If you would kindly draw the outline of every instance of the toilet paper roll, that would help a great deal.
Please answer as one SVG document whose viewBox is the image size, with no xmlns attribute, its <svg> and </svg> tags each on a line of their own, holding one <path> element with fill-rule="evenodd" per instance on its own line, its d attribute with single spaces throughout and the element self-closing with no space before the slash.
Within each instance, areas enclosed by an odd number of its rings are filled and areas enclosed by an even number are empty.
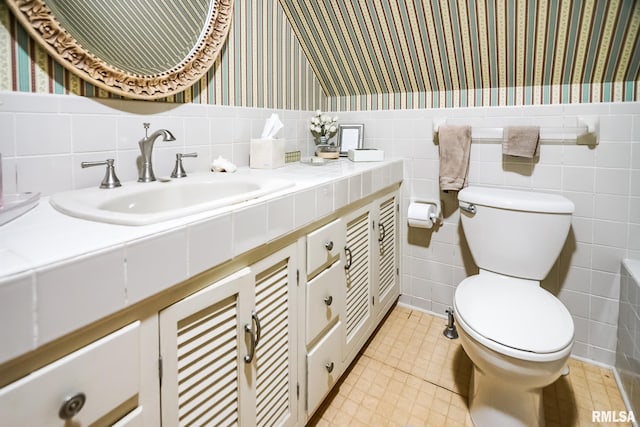
<svg viewBox="0 0 640 427">
<path fill-rule="evenodd" d="M 422 203 L 415 203 L 410 203 L 408 210 L 408 222 L 409 226 L 419 228 L 431 228 L 433 225 L 433 218 L 435 218 L 437 214 L 436 212 L 437 210 L 436 206 L 432 204 Z"/>
</svg>

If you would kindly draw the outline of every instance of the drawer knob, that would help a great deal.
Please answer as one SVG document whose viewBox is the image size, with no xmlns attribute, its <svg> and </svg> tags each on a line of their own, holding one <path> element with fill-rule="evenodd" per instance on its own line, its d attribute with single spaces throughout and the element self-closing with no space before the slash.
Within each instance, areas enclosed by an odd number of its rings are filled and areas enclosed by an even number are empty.
<svg viewBox="0 0 640 427">
<path fill-rule="evenodd" d="M 329 296 L 324 298 L 324 303 L 328 306 L 330 306 L 331 305 L 333 300 L 332 296 Z"/>
<path fill-rule="evenodd" d="M 329 241 L 328 243 L 325 243 L 325 248 L 329 251 L 331 251 L 333 249 L 334 245 L 333 241 Z"/>
<path fill-rule="evenodd" d="M 325 365 L 326 370 L 327 368 L 328 373 L 331 373 L 333 371 L 334 367 L 334 362 L 330 362 Z"/>
<path fill-rule="evenodd" d="M 60 418 L 65 420 L 69 420 L 79 413 L 86 401 L 86 397 L 84 393 L 80 392 L 70 396 L 66 397 L 61 406 L 58 414 Z"/>
</svg>

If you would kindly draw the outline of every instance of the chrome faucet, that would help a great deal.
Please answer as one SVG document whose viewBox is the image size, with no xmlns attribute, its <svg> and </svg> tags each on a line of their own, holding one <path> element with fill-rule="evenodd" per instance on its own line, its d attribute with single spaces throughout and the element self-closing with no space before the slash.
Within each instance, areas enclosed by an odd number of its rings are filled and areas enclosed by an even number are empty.
<svg viewBox="0 0 640 427">
<path fill-rule="evenodd" d="M 163 141 L 175 141 L 175 138 L 172 133 L 165 129 L 161 129 L 154 132 L 150 135 L 148 135 L 149 123 L 143 123 L 145 130 L 145 137 L 139 141 L 139 144 L 141 152 L 141 159 L 142 163 L 139 175 L 138 182 L 151 182 L 156 180 L 153 170 L 152 163 L 152 153 L 155 140 L 161 135 L 163 136 Z"/>
</svg>

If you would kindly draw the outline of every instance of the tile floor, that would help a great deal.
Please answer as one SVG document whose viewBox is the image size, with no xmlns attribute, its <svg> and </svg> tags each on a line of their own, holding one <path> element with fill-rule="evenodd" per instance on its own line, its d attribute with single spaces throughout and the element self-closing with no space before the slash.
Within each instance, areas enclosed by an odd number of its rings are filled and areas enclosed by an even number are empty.
<svg viewBox="0 0 640 427">
<path fill-rule="evenodd" d="M 446 320 L 408 307 L 396 306 L 309 422 L 309 426 L 416 426 L 473 426 L 467 408 L 467 391 L 472 367 L 458 340 L 449 340 L 442 335 Z M 563 427 L 603 425 L 622 426 L 631 424 L 620 423 L 608 424 L 592 422 L 592 410 L 615 411 L 626 410 L 612 371 L 570 358 L 570 375 L 562 377 L 544 390 L 545 419 L 547 427 Z"/>
</svg>

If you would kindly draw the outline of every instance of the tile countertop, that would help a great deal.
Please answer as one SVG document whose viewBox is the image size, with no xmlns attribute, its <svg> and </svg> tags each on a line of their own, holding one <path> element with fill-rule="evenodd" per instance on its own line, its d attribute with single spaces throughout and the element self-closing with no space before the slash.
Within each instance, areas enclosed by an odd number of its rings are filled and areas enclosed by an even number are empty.
<svg viewBox="0 0 640 427">
<path fill-rule="evenodd" d="M 260 245 L 287 234 L 336 210 L 402 180 L 403 172 L 402 160 L 365 163 L 356 163 L 341 159 L 322 166 L 297 163 L 273 170 L 239 168 L 236 174 L 283 178 L 296 182 L 294 186 L 263 197 L 223 208 L 145 226 L 129 226 L 109 224 L 79 219 L 60 213 L 51 206 L 47 197 L 43 197 L 35 208 L 0 228 L 0 343 L 0 364 L 8 360 L 139 301 Z"/>
</svg>

